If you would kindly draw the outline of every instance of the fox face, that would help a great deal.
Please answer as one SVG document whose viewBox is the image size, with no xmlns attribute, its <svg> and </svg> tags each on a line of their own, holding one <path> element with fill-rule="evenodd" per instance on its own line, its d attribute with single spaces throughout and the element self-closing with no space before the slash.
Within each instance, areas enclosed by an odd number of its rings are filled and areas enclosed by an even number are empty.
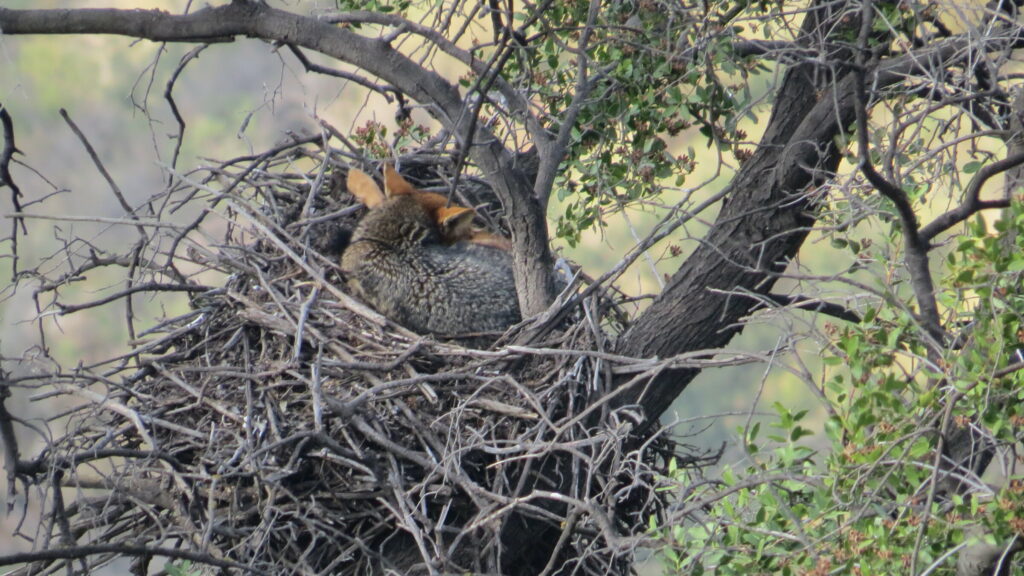
<svg viewBox="0 0 1024 576">
<path fill-rule="evenodd" d="M 421 191 L 408 182 L 390 164 L 385 164 L 383 171 L 385 190 L 381 190 L 369 175 L 354 169 L 349 171 L 348 182 L 349 191 L 366 207 L 372 209 L 391 197 L 402 196 L 410 196 L 426 210 L 436 225 L 444 243 L 450 245 L 459 242 L 466 242 L 503 250 L 507 252 L 511 251 L 511 242 L 506 238 L 474 226 L 473 220 L 475 213 L 471 208 L 451 203 L 448 197 L 439 193 Z"/>
<path fill-rule="evenodd" d="M 357 226 L 341 258 L 341 266 L 351 290 L 387 317 L 416 332 L 443 335 L 503 331 L 521 319 L 509 251 L 476 238 L 472 224 L 473 210 L 459 206 L 449 206 L 445 196 L 416 190 L 390 167 L 385 167 L 386 193 L 381 191 L 369 176 L 357 170 L 349 170 L 348 188 L 369 210 Z"/>
</svg>

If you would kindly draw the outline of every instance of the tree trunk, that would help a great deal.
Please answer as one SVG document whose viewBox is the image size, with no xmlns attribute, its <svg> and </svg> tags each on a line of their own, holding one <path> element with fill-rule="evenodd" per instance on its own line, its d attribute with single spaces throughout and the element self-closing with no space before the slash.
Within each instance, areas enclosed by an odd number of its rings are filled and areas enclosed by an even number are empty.
<svg viewBox="0 0 1024 576">
<path fill-rule="evenodd" d="M 685 352 L 722 347 L 743 328 L 739 320 L 750 312 L 755 300 L 735 294 L 745 292 L 766 295 L 791 258 L 795 256 L 814 222 L 814 185 L 830 177 L 841 159 L 834 140 L 854 118 L 849 78 L 819 100 L 815 94 L 833 77 L 813 63 L 802 63 L 787 70 L 769 124 L 758 148 L 729 185 L 723 208 L 706 237 L 670 280 L 658 298 L 640 315 L 621 339 L 618 352 L 626 356 L 663 359 Z M 637 384 L 620 396 L 622 404 L 640 403 L 650 426 L 664 412 L 700 371 L 692 369 L 665 370 L 645 383 Z M 841 9 L 821 2 L 805 17 L 803 42 L 811 42 Z"/>
</svg>

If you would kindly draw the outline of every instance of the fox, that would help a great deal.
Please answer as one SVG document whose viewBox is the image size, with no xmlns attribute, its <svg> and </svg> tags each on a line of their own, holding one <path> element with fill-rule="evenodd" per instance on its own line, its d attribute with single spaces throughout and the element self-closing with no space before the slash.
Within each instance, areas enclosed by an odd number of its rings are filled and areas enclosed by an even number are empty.
<svg viewBox="0 0 1024 576">
<path fill-rule="evenodd" d="M 370 178 L 369 184 L 358 175 L 353 176 L 360 181 L 355 184 L 354 196 L 367 208 L 376 207 L 386 199 L 388 195 L 411 195 L 430 214 L 438 228 L 444 244 L 451 245 L 461 241 L 481 246 L 486 246 L 511 253 L 512 242 L 507 238 L 475 226 L 473 221 L 475 213 L 471 208 L 451 203 L 447 197 L 441 194 L 419 190 L 407 181 L 389 164 L 385 164 L 383 171 L 387 193 L 382 192 Z M 324 248 L 326 254 L 336 257 L 341 255 L 351 240 L 353 230 L 346 228 L 338 228 L 333 231 Z"/>
<path fill-rule="evenodd" d="M 385 192 L 381 190 L 369 175 L 356 169 L 350 169 L 347 178 L 348 190 L 369 209 L 358 223 L 341 255 L 341 269 L 350 290 L 386 317 L 417 333 L 445 336 L 502 332 L 521 319 L 510 254 L 501 241 L 506 239 L 475 229 L 471 223 L 475 213 L 470 208 L 449 204 L 445 196 L 417 190 L 388 165 L 384 168 Z"/>
</svg>

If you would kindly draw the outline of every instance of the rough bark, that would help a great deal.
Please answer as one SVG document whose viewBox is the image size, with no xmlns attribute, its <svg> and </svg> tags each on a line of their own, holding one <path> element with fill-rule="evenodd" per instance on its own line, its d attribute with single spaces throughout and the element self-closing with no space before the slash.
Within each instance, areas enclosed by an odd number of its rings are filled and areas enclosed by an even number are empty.
<svg viewBox="0 0 1024 576">
<path fill-rule="evenodd" d="M 844 111 L 834 103 L 850 96 L 837 88 L 819 101 L 814 92 L 829 76 L 810 62 L 791 67 L 786 73 L 764 135 L 754 156 L 744 164 L 729 186 L 725 204 L 710 232 L 672 277 L 659 297 L 641 314 L 620 341 L 619 352 L 628 356 L 666 358 L 683 352 L 721 347 L 743 328 L 737 322 L 750 311 L 752 300 L 728 295 L 739 290 L 767 295 L 774 283 L 774 277 L 798 251 L 815 219 L 809 207 L 814 181 L 832 174 L 840 159 L 833 138 L 852 121 L 853 108 Z M 623 404 L 640 403 L 650 425 L 664 412 L 700 371 L 691 369 L 667 370 L 621 395 Z M 802 42 L 809 42 L 829 19 L 829 4 L 820 4 L 804 18 Z"/>
</svg>

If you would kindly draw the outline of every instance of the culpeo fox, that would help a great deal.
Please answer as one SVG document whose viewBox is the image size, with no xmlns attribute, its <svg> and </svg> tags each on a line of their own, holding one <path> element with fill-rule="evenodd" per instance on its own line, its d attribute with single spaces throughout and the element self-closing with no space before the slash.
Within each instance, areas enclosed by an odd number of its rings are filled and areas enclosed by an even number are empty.
<svg viewBox="0 0 1024 576">
<path fill-rule="evenodd" d="M 452 204 L 446 196 L 436 193 L 418 190 L 403 178 L 389 165 L 385 165 L 384 172 L 387 194 L 383 193 L 369 177 L 358 171 L 357 182 L 348 188 L 368 208 L 378 207 L 388 196 L 411 195 L 426 210 L 438 228 L 443 243 L 449 245 L 459 242 L 466 242 L 510 252 L 512 247 L 510 240 L 502 236 L 488 232 L 473 225 L 473 218 L 475 213 L 472 209 L 456 204 Z M 343 228 L 335 231 L 326 248 L 326 254 L 339 255 L 344 251 L 351 239 L 353 231 Z"/>
<path fill-rule="evenodd" d="M 509 253 L 485 241 L 473 242 L 472 209 L 448 205 L 444 196 L 417 191 L 389 166 L 385 171 L 387 194 L 382 192 L 368 175 L 353 168 L 348 175 L 348 189 L 370 209 L 357 226 L 340 261 L 351 290 L 387 317 L 416 332 L 446 335 L 501 331 L 521 320 Z"/>
</svg>

